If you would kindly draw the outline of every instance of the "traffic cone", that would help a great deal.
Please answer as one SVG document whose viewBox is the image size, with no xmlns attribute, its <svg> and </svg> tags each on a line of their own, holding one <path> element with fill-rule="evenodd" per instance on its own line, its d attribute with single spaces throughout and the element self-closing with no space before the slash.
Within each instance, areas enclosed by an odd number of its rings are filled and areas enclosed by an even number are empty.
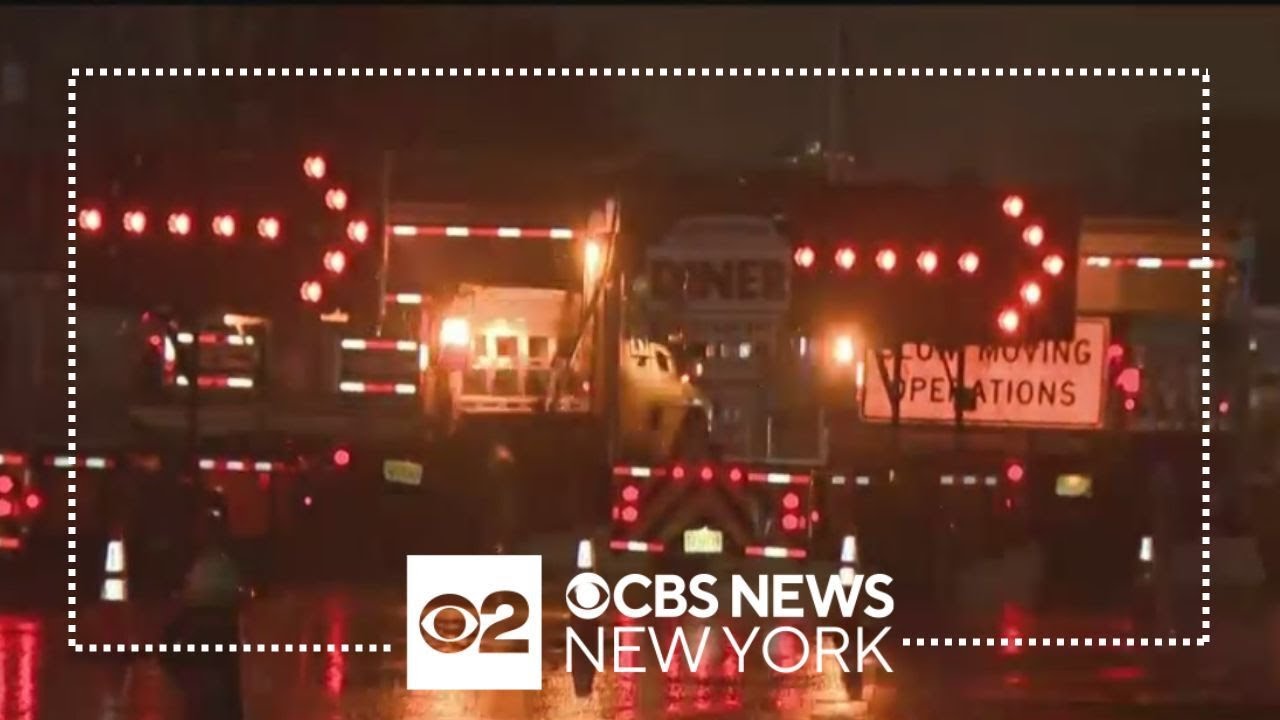
<svg viewBox="0 0 1280 720">
<path fill-rule="evenodd" d="M 125 542 L 121 533 L 117 531 L 108 542 L 105 555 L 104 578 L 101 593 L 101 600 L 108 602 L 123 602 L 127 600 L 126 552 L 125 547 Z"/>
<path fill-rule="evenodd" d="M 594 570 L 595 564 L 595 556 L 593 544 L 590 539 L 582 539 L 578 541 L 576 562 L 577 568 L 581 571 L 589 571 Z"/>
<path fill-rule="evenodd" d="M 856 535 L 847 535 L 842 538 L 840 556 L 839 560 L 841 564 L 839 574 L 842 585 L 846 587 L 852 586 L 859 568 L 859 561 Z"/>
</svg>

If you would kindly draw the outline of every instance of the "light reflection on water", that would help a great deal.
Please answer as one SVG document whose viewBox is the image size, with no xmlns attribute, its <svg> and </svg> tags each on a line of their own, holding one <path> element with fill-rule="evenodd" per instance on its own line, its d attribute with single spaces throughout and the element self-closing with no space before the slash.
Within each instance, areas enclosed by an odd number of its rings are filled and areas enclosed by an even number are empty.
<svg viewBox="0 0 1280 720">
<path fill-rule="evenodd" d="M 688 618 L 679 622 L 658 621 L 653 629 L 663 653 L 669 651 L 676 627 L 682 627 L 698 664 L 694 669 L 682 650 L 677 649 L 665 671 L 647 635 L 628 637 L 627 645 L 640 645 L 642 649 L 622 651 L 617 655 L 621 665 L 645 667 L 644 673 L 596 673 L 587 697 L 577 695 L 573 676 L 566 672 L 563 649 L 554 647 L 564 641 L 563 630 L 548 628 L 544 636 L 546 658 L 542 692 L 451 692 L 405 693 L 395 716 L 406 718 L 527 718 L 532 720 L 606 718 L 617 720 L 670 717 L 738 717 L 790 719 L 820 716 L 854 718 L 866 716 L 866 703 L 862 698 L 872 685 L 875 670 L 866 672 L 863 685 L 848 682 L 838 663 L 828 654 L 819 673 L 811 629 L 807 629 L 809 646 L 806 660 L 804 644 L 792 633 L 779 633 L 770 641 L 770 656 L 780 668 L 798 667 L 795 672 L 782 673 L 762 662 L 759 648 L 770 628 L 762 627 L 748 650 L 743 669 L 719 625 Z M 606 627 L 606 667 L 613 666 L 612 628 Z M 739 644 L 750 634 L 750 626 L 733 627 Z M 703 627 L 710 627 L 701 657 L 696 654 Z M 637 622 L 619 616 L 613 622 L 620 627 Z M 845 656 L 851 664 L 857 651 L 852 649 Z M 835 647 L 828 636 L 827 647 Z"/>
<path fill-rule="evenodd" d="M 828 660 L 818 673 L 812 646 L 808 659 L 797 672 L 783 674 L 769 668 L 760 658 L 760 647 L 769 628 L 764 626 L 753 640 L 742 669 L 718 621 L 658 621 L 654 629 L 660 647 L 668 651 L 676 628 L 681 626 L 695 653 L 704 627 L 710 628 L 696 667 L 678 650 L 665 672 L 646 632 L 629 640 L 642 649 L 621 653 L 623 664 L 646 668 L 640 673 L 599 673 L 576 678 L 565 670 L 563 625 L 545 627 L 544 686 L 540 692 L 409 692 L 404 689 L 404 660 L 401 646 L 389 654 L 298 653 L 293 655 L 252 653 L 243 657 L 244 690 L 251 717 L 271 717 L 283 720 L 394 718 L 581 720 L 611 719 L 628 720 L 668 717 L 746 717 L 757 718 L 858 717 L 864 704 L 846 690 L 840 667 Z M 170 676 L 156 660 L 118 661 L 106 658 L 64 657 L 54 650 L 55 663 L 48 666 L 49 642 L 40 620 L 0 615 L 0 720 L 38 720 L 43 717 L 146 720 L 172 716 L 180 702 Z M 360 632 L 346 607 L 330 607 L 310 621 L 317 641 L 348 643 Z M 798 663 L 804 650 L 797 637 L 780 633 L 771 643 L 771 657 L 782 667 Z M 607 664 L 613 665 L 612 625 L 605 628 Z M 740 642 L 750 635 L 750 625 L 733 628 Z M 52 689 L 50 684 L 75 688 L 74 694 Z"/>
<path fill-rule="evenodd" d="M 0 720 L 33 720 L 37 717 L 38 705 L 38 677 L 40 647 L 40 624 L 36 621 L 18 616 L 0 615 Z"/>
</svg>

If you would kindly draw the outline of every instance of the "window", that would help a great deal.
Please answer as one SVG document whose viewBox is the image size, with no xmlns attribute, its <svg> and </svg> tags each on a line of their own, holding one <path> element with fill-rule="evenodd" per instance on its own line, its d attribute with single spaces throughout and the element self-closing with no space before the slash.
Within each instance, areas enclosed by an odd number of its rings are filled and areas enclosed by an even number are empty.
<svg viewBox="0 0 1280 720">
<path fill-rule="evenodd" d="M 544 359 L 548 359 L 550 355 L 550 347 L 549 338 L 544 336 L 530 336 L 528 339 L 529 348 L 528 352 L 530 359 L 537 360 Z"/>
<path fill-rule="evenodd" d="M 501 369 L 494 372 L 493 394 L 503 396 L 513 396 L 519 394 L 519 378 L 518 371 L 513 369 Z"/>
<path fill-rule="evenodd" d="M 526 376 L 526 385 L 525 394 L 533 396 L 543 396 L 547 394 L 550 377 L 550 370 L 530 370 Z"/>
<path fill-rule="evenodd" d="M 504 358 L 515 358 L 518 354 L 518 338 L 514 336 L 500 336 L 495 338 L 495 352 L 497 357 Z"/>
<path fill-rule="evenodd" d="M 463 378 L 463 394 L 480 395 L 488 393 L 487 382 L 487 377 L 484 370 L 480 370 L 473 369 L 465 372 Z"/>
<path fill-rule="evenodd" d="M 657 352 L 655 355 L 658 367 L 661 372 L 666 373 L 670 372 L 671 370 L 670 360 L 666 354 L 662 352 Z"/>
</svg>

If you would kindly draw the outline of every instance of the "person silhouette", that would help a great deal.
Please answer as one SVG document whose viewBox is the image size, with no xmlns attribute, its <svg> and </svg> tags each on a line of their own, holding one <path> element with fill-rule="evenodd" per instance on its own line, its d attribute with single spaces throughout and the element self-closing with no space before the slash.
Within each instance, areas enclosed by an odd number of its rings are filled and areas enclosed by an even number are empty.
<svg viewBox="0 0 1280 720">
<path fill-rule="evenodd" d="M 180 596 L 181 605 L 177 616 L 166 632 L 166 639 L 169 643 L 207 645 L 211 649 L 198 655 L 181 655 L 188 660 L 173 668 L 183 695 L 187 719 L 240 720 L 243 716 L 239 654 L 236 650 L 240 636 L 241 573 L 227 550 L 228 536 L 225 504 L 212 497 L 196 521 L 196 556 L 185 577 Z"/>
</svg>

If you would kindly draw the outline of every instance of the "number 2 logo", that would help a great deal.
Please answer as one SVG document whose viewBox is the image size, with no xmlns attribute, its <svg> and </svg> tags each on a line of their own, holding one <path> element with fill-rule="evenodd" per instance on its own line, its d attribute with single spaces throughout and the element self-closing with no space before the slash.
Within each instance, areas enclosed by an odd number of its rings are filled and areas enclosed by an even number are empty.
<svg viewBox="0 0 1280 720">
<path fill-rule="evenodd" d="M 479 653 L 528 653 L 528 639 L 504 637 L 523 626 L 529 619 L 528 601 L 521 594 L 513 591 L 496 591 L 485 597 L 479 610 L 466 598 L 457 594 L 442 594 L 427 602 L 420 613 L 419 628 L 423 640 L 435 651 L 447 654 L 463 652 L 480 640 Z M 501 615 L 481 630 L 483 617 Z"/>
</svg>

